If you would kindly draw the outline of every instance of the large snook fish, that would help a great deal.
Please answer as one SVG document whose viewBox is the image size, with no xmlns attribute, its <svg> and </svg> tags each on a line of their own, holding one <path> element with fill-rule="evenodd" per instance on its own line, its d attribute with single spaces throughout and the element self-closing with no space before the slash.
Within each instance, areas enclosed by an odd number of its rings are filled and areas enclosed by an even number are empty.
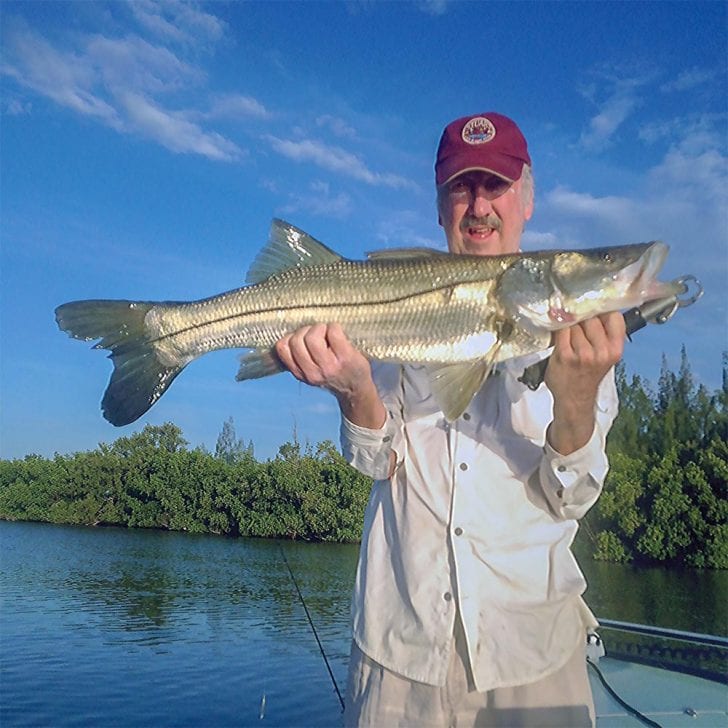
<svg viewBox="0 0 728 728">
<path fill-rule="evenodd" d="M 147 412 L 186 365 L 202 354 L 222 348 L 250 349 L 241 359 L 238 381 L 275 374 L 282 369 L 272 347 L 282 336 L 306 324 L 339 322 L 354 345 L 371 359 L 429 364 L 433 392 L 448 419 L 454 420 L 464 411 L 496 362 L 549 348 L 552 331 L 602 313 L 630 307 L 677 293 L 678 285 L 654 280 L 668 253 L 667 245 L 657 242 L 578 251 L 552 251 L 486 257 L 448 254 L 429 249 L 402 249 L 373 253 L 364 262 L 344 259 L 296 227 L 274 219 L 268 244 L 257 256 L 248 274 L 247 286 L 214 297 L 188 302 L 146 302 L 91 300 L 66 303 L 55 309 L 58 326 L 76 339 L 100 340 L 93 348 L 109 349 L 114 369 L 101 405 L 105 418 L 116 426 L 128 424 Z"/>
</svg>

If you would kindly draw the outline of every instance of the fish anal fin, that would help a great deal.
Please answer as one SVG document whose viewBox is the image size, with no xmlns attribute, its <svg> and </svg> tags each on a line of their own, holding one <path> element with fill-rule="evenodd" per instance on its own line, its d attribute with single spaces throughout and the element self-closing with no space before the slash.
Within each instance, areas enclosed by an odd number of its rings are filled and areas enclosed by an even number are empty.
<svg viewBox="0 0 728 728">
<path fill-rule="evenodd" d="M 242 381 L 250 379 L 255 379 L 273 375 L 285 371 L 280 361 L 271 348 L 266 350 L 254 350 L 240 356 L 240 366 L 236 378 L 237 381 Z"/>
<path fill-rule="evenodd" d="M 251 284 L 259 283 L 273 275 L 278 274 L 291 268 L 325 264 L 329 264 L 341 260 L 341 256 L 322 243 L 298 228 L 285 221 L 275 218 L 272 222 L 268 242 L 261 250 L 256 257 L 247 273 L 246 283 Z"/>
</svg>

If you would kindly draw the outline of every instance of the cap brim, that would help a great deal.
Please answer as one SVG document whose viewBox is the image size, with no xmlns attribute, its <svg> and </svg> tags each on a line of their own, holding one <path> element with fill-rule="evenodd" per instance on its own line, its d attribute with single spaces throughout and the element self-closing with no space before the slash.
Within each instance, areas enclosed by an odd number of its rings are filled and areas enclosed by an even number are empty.
<svg viewBox="0 0 728 728">
<path fill-rule="evenodd" d="M 500 172 L 490 168 L 479 166 L 473 166 L 457 170 L 457 171 L 452 174 L 444 181 L 439 186 L 447 184 L 457 177 L 467 172 L 478 171 L 486 172 L 494 175 L 512 184 L 516 182 L 518 178 L 512 178 Z"/>
<path fill-rule="evenodd" d="M 474 154 L 470 149 L 465 152 L 454 155 L 444 160 L 439 166 L 437 170 L 445 180 L 437 185 L 445 184 L 464 172 L 473 171 L 485 171 L 512 183 L 518 180 L 522 175 L 523 167 L 527 162 L 520 158 L 512 155 L 494 152 L 487 154 Z"/>
</svg>

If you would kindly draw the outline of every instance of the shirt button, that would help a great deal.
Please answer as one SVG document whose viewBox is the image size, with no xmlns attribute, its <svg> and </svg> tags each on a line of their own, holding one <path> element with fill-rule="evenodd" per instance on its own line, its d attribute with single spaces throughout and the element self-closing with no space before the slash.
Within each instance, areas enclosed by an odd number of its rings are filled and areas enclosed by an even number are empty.
<svg viewBox="0 0 728 728">
<path fill-rule="evenodd" d="M 463 416 L 463 419 L 467 421 L 471 419 L 471 415 L 469 413 L 465 412 L 462 416 Z"/>
<path fill-rule="evenodd" d="M 452 600 L 452 596 L 450 592 L 445 592 L 443 596 L 443 598 L 446 602 L 450 602 Z"/>
<path fill-rule="evenodd" d="M 386 436 L 381 440 L 384 442 L 388 442 L 392 439 L 391 438 L 390 436 Z"/>
<path fill-rule="evenodd" d="M 556 492 L 556 494 L 558 498 L 562 498 L 564 493 L 564 489 L 563 488 L 559 488 Z"/>
<path fill-rule="evenodd" d="M 560 472 L 565 472 L 567 469 L 568 468 L 564 465 L 559 465 L 556 469 Z"/>
<path fill-rule="evenodd" d="M 463 531 L 463 529 L 459 527 L 456 527 L 454 531 L 455 535 L 459 536 L 462 535 Z"/>
<path fill-rule="evenodd" d="M 462 471 L 466 471 L 468 469 L 468 465 L 465 463 L 461 463 L 459 466 L 459 467 Z"/>
</svg>

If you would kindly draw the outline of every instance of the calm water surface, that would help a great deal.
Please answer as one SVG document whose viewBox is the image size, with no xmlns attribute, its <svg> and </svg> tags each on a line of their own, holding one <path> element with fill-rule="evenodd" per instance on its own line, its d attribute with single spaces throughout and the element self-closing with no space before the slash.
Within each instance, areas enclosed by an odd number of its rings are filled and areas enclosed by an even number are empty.
<svg viewBox="0 0 728 728">
<path fill-rule="evenodd" d="M 174 725 L 336 725 L 340 716 L 340 704 L 280 551 L 284 549 L 315 623 L 338 683 L 344 685 L 349 645 L 348 623 L 350 595 L 357 550 L 346 546 L 309 547 L 289 542 L 227 539 L 174 533 L 113 529 L 88 529 L 37 524 L 0 523 L 0 611 L 0 722 L 1 726 Z"/>
<path fill-rule="evenodd" d="M 157 725 L 174 726 L 326 726 L 340 723 L 340 704 L 282 554 L 283 549 L 299 584 L 339 686 L 344 689 L 349 646 L 349 604 L 358 547 L 224 538 L 154 531 L 83 528 L 0 522 L 0 725 L 5 726 Z M 590 582 L 587 600 L 598 616 L 720 634 L 727 634 L 726 573 L 631 568 L 580 560 Z"/>
</svg>

